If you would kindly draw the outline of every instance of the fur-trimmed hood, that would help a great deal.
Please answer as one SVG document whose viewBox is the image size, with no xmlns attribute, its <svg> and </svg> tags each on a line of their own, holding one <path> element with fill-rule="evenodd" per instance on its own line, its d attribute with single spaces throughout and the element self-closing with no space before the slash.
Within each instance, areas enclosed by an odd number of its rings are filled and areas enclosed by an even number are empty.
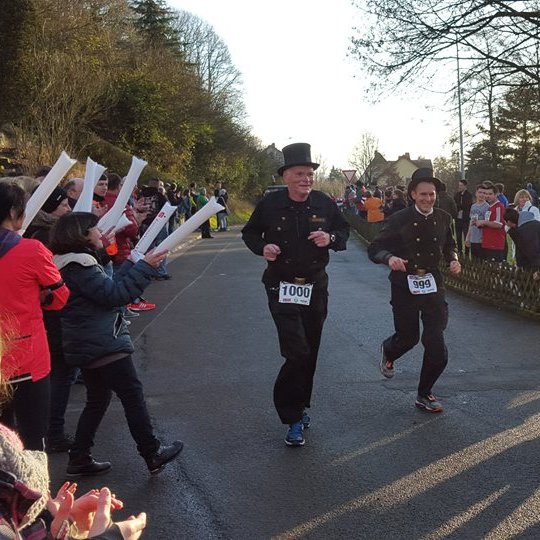
<svg viewBox="0 0 540 540">
<path fill-rule="evenodd" d="M 82 266 L 87 267 L 97 265 L 99 264 L 95 257 L 87 253 L 66 253 L 68 254 L 54 255 L 53 260 L 55 264 L 60 270 L 69 264 L 74 262 Z"/>
</svg>

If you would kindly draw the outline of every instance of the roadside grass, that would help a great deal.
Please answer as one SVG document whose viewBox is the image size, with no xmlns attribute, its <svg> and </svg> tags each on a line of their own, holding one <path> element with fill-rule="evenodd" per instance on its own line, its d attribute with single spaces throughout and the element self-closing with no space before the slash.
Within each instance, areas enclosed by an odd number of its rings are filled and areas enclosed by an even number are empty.
<svg viewBox="0 0 540 540">
<path fill-rule="evenodd" d="M 231 213 L 228 217 L 229 224 L 236 225 L 243 224 L 247 222 L 253 211 L 255 206 L 253 203 L 245 200 L 237 199 L 231 197 L 227 203 Z"/>
</svg>

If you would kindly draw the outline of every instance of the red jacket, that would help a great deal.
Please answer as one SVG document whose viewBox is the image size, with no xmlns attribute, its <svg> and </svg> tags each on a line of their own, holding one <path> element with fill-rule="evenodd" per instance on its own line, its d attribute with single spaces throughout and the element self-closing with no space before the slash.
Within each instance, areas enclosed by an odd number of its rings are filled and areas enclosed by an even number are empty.
<svg viewBox="0 0 540 540">
<path fill-rule="evenodd" d="M 40 241 L 31 239 L 16 239 L 17 234 L 0 228 L 0 324 L 7 343 L 7 348 L 2 355 L 2 375 L 9 379 L 19 375 L 30 374 L 33 381 L 43 379 L 50 371 L 50 357 L 46 333 L 43 320 L 42 310 L 59 310 L 65 305 L 69 296 L 69 290 L 63 283 L 61 275 L 52 260 L 52 254 Z M 46 305 L 41 304 L 46 297 Z"/>
<path fill-rule="evenodd" d="M 115 235 L 118 252 L 113 257 L 113 262 L 116 266 L 122 264 L 129 256 L 133 247 L 132 242 L 137 236 L 139 228 L 139 224 L 136 220 L 132 206 L 126 205 L 124 213 L 131 223 Z M 107 194 L 104 201 L 111 209 L 118 195 Z"/>
</svg>

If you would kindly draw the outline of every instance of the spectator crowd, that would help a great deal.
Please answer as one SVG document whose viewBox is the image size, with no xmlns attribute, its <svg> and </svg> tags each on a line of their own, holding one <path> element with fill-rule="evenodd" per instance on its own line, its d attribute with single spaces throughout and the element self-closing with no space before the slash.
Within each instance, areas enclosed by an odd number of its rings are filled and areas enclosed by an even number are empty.
<svg viewBox="0 0 540 540">
<path fill-rule="evenodd" d="M 446 183 L 441 182 L 435 205 L 451 215 L 453 222 L 453 232 L 460 257 L 497 262 L 505 261 L 518 267 L 535 271 L 540 270 L 540 220 L 539 197 L 533 183 L 527 183 L 525 188 L 517 190 L 512 200 L 508 200 L 503 183 L 485 181 L 478 184 L 471 190 L 466 180 L 460 180 L 455 195 L 448 194 Z M 408 198 L 405 186 L 386 187 L 383 192 L 377 185 L 370 189 L 359 182 L 344 189 L 342 209 L 356 215 L 370 223 L 381 224 L 391 215 L 414 203 Z"/>
<path fill-rule="evenodd" d="M 151 282 L 172 279 L 166 268 L 167 252 L 154 249 L 163 239 L 207 204 L 211 194 L 225 208 L 217 216 L 216 232 L 228 231 L 228 192 L 220 181 L 212 189 L 191 184 L 186 188 L 154 178 L 145 185 L 135 188 L 123 212 L 124 226 L 106 231 L 98 229 L 98 222 L 113 206 L 126 179 L 117 173 L 102 174 L 94 187 L 91 212 L 73 211 L 83 191 L 83 178 L 68 178 L 54 188 L 31 222 L 24 228 L 27 201 L 52 169 L 44 166 L 33 176 L 0 178 L 0 290 L 3 300 L 0 310 L 0 493 L 0 538 L 139 538 L 147 522 L 144 512 L 116 525 L 111 519 L 111 512 L 124 506 L 107 487 L 76 497 L 76 484 L 66 482 L 55 497 L 49 495 L 46 453 L 68 453 L 67 478 L 99 475 L 111 470 L 111 463 L 93 458 L 94 439 L 114 393 L 119 398 L 134 442 L 150 474 L 158 473 L 182 452 L 183 444 L 180 439 L 167 443 L 156 437 L 147 407 L 143 387 L 132 359 L 134 348 L 129 333 L 130 319 L 157 307 L 142 295 Z M 75 381 L 86 385 L 87 398 L 73 437 L 66 432 L 64 419 L 72 385 Z M 135 254 L 134 247 L 167 202 L 173 207 L 171 217 L 163 226 L 146 254 Z M 213 238 L 208 219 L 200 226 L 201 238 Z"/>
</svg>

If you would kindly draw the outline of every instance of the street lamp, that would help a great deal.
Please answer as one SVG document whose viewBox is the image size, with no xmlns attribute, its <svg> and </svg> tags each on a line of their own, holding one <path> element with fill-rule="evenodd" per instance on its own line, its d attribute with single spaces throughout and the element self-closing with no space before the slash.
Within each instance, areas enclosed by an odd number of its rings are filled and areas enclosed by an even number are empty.
<svg viewBox="0 0 540 540">
<path fill-rule="evenodd" d="M 457 88 L 458 106 L 459 128 L 460 157 L 460 174 L 461 180 L 465 180 L 464 161 L 464 153 L 463 130 L 462 116 L 461 93 L 460 75 L 459 52 L 459 43 L 456 35 L 456 51 L 457 73 Z"/>
</svg>

